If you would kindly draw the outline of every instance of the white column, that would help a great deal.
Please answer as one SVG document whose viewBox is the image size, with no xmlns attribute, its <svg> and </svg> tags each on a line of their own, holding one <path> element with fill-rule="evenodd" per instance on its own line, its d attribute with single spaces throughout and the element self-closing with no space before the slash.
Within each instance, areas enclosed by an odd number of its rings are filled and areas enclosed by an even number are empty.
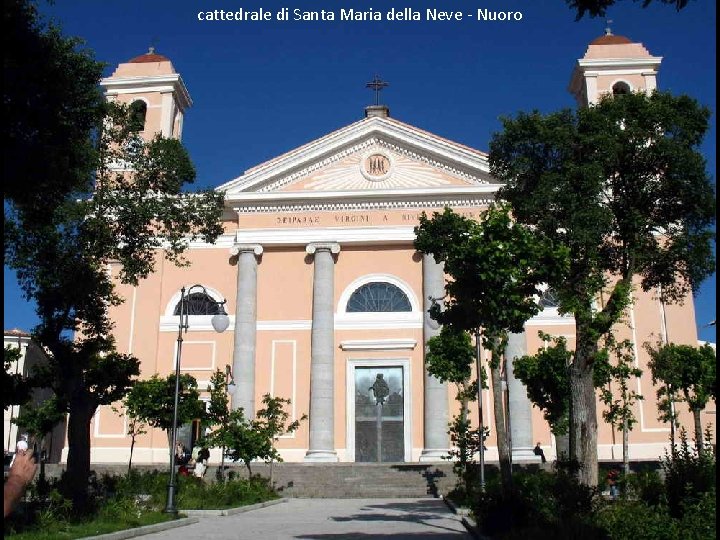
<svg viewBox="0 0 720 540">
<path fill-rule="evenodd" d="M 514 371 L 513 360 L 526 354 L 526 332 L 509 334 L 507 346 L 505 352 L 510 424 L 510 432 L 512 443 L 512 463 L 540 462 L 541 458 L 533 453 L 534 448 L 532 426 L 531 405 L 525 385 L 518 379 L 514 378 Z"/>
<path fill-rule="evenodd" d="M 311 243 L 306 248 L 307 253 L 314 256 L 311 356 L 310 405 L 309 420 L 309 448 L 304 459 L 310 462 L 337 462 L 338 458 L 335 451 L 334 430 L 334 305 L 334 256 L 341 250 L 338 243 Z"/>
<path fill-rule="evenodd" d="M 431 461 L 441 461 L 443 457 L 447 457 L 449 449 L 448 424 L 449 419 L 448 406 L 448 394 L 447 385 L 428 373 L 424 365 L 424 447 L 420 457 L 420 462 Z M 440 333 L 440 325 L 430 317 L 429 310 L 433 303 L 433 298 L 441 302 L 445 295 L 445 282 L 443 265 L 436 262 L 433 255 L 423 254 L 423 340 L 425 344 L 425 354 L 427 354 L 427 341 Z"/>
<path fill-rule="evenodd" d="M 233 375 L 235 383 L 231 401 L 233 409 L 242 408 L 246 417 L 252 419 L 255 414 L 255 362 L 257 319 L 257 257 L 261 255 L 263 251 L 262 246 L 254 244 L 236 244 L 231 250 L 231 254 L 238 256 L 237 266 L 238 268 L 237 283 L 233 359 Z"/>
</svg>

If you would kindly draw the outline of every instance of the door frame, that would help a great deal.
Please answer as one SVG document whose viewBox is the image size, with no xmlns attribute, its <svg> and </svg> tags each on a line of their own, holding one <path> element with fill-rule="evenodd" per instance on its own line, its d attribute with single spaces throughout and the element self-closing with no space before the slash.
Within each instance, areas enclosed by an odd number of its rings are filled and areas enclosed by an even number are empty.
<svg viewBox="0 0 720 540">
<path fill-rule="evenodd" d="M 411 375 L 410 371 L 411 361 L 409 357 L 391 357 L 389 358 L 348 358 L 346 365 L 346 438 L 347 442 L 346 455 L 348 461 L 355 462 L 355 368 L 380 367 L 403 367 L 403 412 L 404 462 L 410 462 L 412 457 L 411 401 Z"/>
</svg>

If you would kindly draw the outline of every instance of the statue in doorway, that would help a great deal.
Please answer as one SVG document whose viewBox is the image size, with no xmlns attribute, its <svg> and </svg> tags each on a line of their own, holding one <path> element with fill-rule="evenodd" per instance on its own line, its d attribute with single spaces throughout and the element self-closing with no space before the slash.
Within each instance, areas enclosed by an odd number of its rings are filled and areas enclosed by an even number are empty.
<svg viewBox="0 0 720 540">
<path fill-rule="evenodd" d="M 383 374 L 377 374 L 376 379 L 373 385 L 368 389 L 373 391 L 376 400 L 376 404 L 384 405 L 385 399 L 389 394 L 391 392 L 387 383 L 384 379 Z"/>
</svg>

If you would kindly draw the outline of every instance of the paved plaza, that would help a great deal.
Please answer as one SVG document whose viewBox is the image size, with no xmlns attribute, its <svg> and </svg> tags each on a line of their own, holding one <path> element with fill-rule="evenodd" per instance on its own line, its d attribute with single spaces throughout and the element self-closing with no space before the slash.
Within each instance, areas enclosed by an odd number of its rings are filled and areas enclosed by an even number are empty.
<svg viewBox="0 0 720 540">
<path fill-rule="evenodd" d="M 436 499 L 291 499 L 285 503 L 230 516 L 201 518 L 199 523 L 141 537 L 150 540 L 170 539 L 197 540 L 221 539 L 248 540 L 312 539 L 317 540 L 364 539 L 410 539 L 454 540 L 471 538 L 458 518 L 450 511 L 442 500 Z"/>
</svg>

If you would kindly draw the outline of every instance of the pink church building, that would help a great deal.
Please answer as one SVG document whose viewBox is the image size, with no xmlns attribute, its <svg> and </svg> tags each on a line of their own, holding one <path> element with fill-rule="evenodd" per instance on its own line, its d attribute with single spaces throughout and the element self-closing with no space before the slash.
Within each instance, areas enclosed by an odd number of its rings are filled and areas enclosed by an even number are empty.
<svg viewBox="0 0 720 540">
<path fill-rule="evenodd" d="M 440 332 L 427 313 L 432 298 L 443 297 L 445 275 L 441 266 L 412 247 L 419 215 L 449 208 L 475 218 L 494 200 L 501 185 L 489 174 L 488 155 L 392 118 L 386 106 L 368 106 L 359 120 L 241 173 L 215 189 L 225 194 L 224 233 L 214 244 L 192 243 L 187 256 L 192 265 L 182 268 L 160 261 L 154 274 L 137 286 L 119 286 L 125 304 L 111 309 L 119 351 L 141 359 L 141 377 L 171 374 L 175 366 L 181 288 L 201 284 L 192 290 L 188 332 L 184 336 L 180 371 L 194 376 L 203 390 L 216 369 L 232 371 L 235 385 L 230 388 L 231 403 L 252 417 L 265 393 L 291 399 L 291 418 L 309 417 L 297 432 L 280 438 L 277 445 L 286 462 L 409 462 L 438 461 L 449 451 L 448 423 L 456 412 L 455 389 L 425 373 L 426 341 Z M 644 343 L 665 339 L 676 343 L 697 344 L 692 297 L 682 305 L 663 305 L 655 294 L 636 293 L 625 324 L 616 331 L 634 342 L 635 361 L 644 374 L 630 383 L 646 399 L 634 406 L 638 422 L 630 434 L 630 459 L 657 459 L 668 445 L 669 425 L 660 423 Z M 142 136 L 182 137 L 184 112 L 193 104 L 187 87 L 169 59 L 152 51 L 121 64 L 102 84 L 108 99 L 131 104 L 146 117 Z M 607 34 L 593 41 L 573 69 L 569 89 L 581 107 L 595 103 L 602 94 L 654 90 L 661 59 L 628 38 Z M 506 376 L 514 459 L 518 462 L 538 459 L 531 450 L 538 440 L 549 458 L 555 454 L 555 441 L 540 411 L 532 406 L 509 361 Z M 91 427 L 93 463 L 127 463 L 130 447 L 126 418 L 107 407 L 98 410 Z M 574 319 L 559 315 L 550 294 L 543 299 L 543 312 L 527 322 L 523 333 L 511 336 L 507 354 L 511 358 L 543 348 L 538 330 L 574 341 Z M 161 430 L 151 430 L 136 441 L 134 463 L 165 463 L 168 458 L 168 437 Z M 623 438 L 599 417 L 598 450 L 600 459 L 620 459 Z M 486 459 L 497 459 L 490 392 L 484 392 L 484 419 L 491 432 Z M 218 301 L 225 301 L 231 325 L 218 335 L 209 322 Z M 380 379 L 387 384 L 378 438 L 375 383 Z M 187 425 L 179 434 L 187 445 L 197 434 Z M 693 425 L 685 406 L 678 405 L 683 425 Z M 714 423 L 714 415 L 703 413 L 703 423 Z M 210 461 L 220 461 L 217 448 Z"/>
</svg>

